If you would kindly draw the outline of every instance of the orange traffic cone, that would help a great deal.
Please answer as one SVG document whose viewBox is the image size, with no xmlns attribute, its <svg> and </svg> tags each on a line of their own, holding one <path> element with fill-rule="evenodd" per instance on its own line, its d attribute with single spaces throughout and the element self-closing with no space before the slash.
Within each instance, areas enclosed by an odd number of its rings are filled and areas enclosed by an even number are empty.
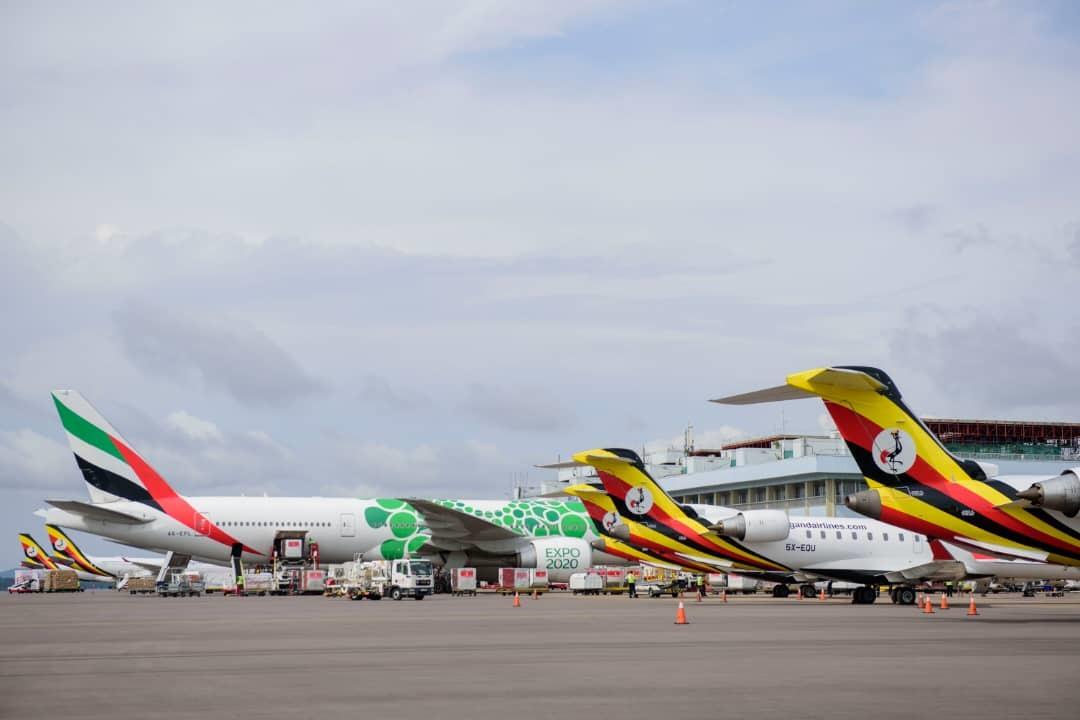
<svg viewBox="0 0 1080 720">
<path fill-rule="evenodd" d="M 947 597 L 944 591 L 941 595 L 940 604 L 940 609 L 945 610 L 949 609 L 949 605 Z"/>
<path fill-rule="evenodd" d="M 975 604 L 974 594 L 972 593 L 970 600 L 968 609 L 967 616 L 976 616 L 979 614 L 976 608 L 976 602 Z"/>
<path fill-rule="evenodd" d="M 685 610 L 683 601 L 681 599 L 679 602 L 674 625 L 682 625 L 689 624 L 687 618 Z"/>
<path fill-rule="evenodd" d="M 926 595 L 924 604 L 923 609 L 923 614 L 933 614 L 934 612 L 932 603 L 928 595 Z"/>
<path fill-rule="evenodd" d="M 827 599 L 826 598 L 825 590 L 822 588 L 819 593 L 818 597 L 819 601 L 823 601 Z"/>
<path fill-rule="evenodd" d="M 515 592 L 514 597 L 513 603 L 513 607 L 520 607 L 521 603 L 518 592 Z"/>
</svg>

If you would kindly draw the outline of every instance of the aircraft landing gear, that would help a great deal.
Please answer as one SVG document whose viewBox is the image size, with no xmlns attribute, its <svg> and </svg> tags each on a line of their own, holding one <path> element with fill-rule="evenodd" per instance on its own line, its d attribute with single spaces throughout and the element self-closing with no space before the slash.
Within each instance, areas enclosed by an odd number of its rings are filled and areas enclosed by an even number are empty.
<svg viewBox="0 0 1080 720">
<path fill-rule="evenodd" d="M 788 586 L 783 584 L 778 584 L 773 587 L 772 594 L 774 598 L 785 598 L 789 596 L 790 590 Z"/>
<path fill-rule="evenodd" d="M 877 594 L 873 587 L 859 587 L 854 590 L 852 596 L 852 604 L 871 604 L 875 602 Z"/>
<path fill-rule="evenodd" d="M 805 599 L 809 598 L 813 599 L 816 595 L 816 589 L 814 585 L 810 584 L 802 584 L 799 589 L 801 596 Z"/>
<path fill-rule="evenodd" d="M 902 586 L 900 587 L 891 588 L 889 592 L 891 601 L 895 604 L 904 605 L 914 605 L 916 600 L 916 593 L 914 589 L 910 587 Z"/>
</svg>

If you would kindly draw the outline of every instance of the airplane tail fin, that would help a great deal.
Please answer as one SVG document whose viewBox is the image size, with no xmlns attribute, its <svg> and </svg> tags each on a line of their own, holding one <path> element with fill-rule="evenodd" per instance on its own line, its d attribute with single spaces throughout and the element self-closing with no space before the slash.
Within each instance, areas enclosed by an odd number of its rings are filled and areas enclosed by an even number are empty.
<svg viewBox="0 0 1080 720">
<path fill-rule="evenodd" d="M 876 368 L 857 366 L 836 366 L 809 370 L 789 375 L 784 386 L 712 400 L 717 403 L 741 405 L 817 396 L 821 398 L 864 476 L 873 487 L 882 486 L 891 488 L 911 486 L 913 481 L 933 485 L 934 480 L 948 482 L 981 481 L 987 478 L 985 470 L 976 462 L 958 459 L 945 448 L 938 437 L 906 406 L 896 385 L 886 373 Z"/>
<path fill-rule="evenodd" d="M 54 525 L 45 525 L 53 550 L 62 556 L 79 568 L 91 574 L 112 577 L 112 574 L 95 565 L 61 529 Z"/>
<path fill-rule="evenodd" d="M 632 450 L 614 448 L 610 449 L 596 449 L 573 454 L 574 460 L 595 467 L 606 492 L 614 501 L 619 513 L 625 515 L 628 519 L 640 521 L 645 517 L 666 525 L 674 524 L 687 534 L 707 534 L 708 529 L 672 498 L 658 485 L 648 472 L 639 456 Z"/>
<path fill-rule="evenodd" d="M 23 553 L 27 560 L 45 569 L 52 570 L 60 569 L 60 567 L 36 541 L 29 533 L 20 533 L 19 538 Z"/>
<path fill-rule="evenodd" d="M 83 474 L 92 502 L 98 504 L 121 500 L 138 502 L 160 510 L 178 495 L 168 484 L 146 461 L 141 458 L 101 414 L 79 393 L 73 390 L 55 390 L 52 396 L 78 465 Z"/>
</svg>

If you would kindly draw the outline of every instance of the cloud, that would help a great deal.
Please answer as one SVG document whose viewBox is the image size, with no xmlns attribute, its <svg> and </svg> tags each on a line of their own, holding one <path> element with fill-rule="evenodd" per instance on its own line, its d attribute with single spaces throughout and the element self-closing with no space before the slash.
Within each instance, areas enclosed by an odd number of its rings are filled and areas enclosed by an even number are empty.
<svg viewBox="0 0 1080 720">
<path fill-rule="evenodd" d="M 211 387 L 226 391 L 242 404 L 258 407 L 277 407 L 288 405 L 320 389 L 320 384 L 308 375 L 288 353 L 250 324 L 236 320 L 230 322 L 192 317 L 145 305 L 128 304 L 118 309 L 114 316 L 118 336 L 130 360 L 144 372 L 183 381 L 194 378 Z"/>
<path fill-rule="evenodd" d="M 573 409 L 560 404 L 551 393 L 535 386 L 522 386 L 508 387 L 483 383 L 474 383 L 469 386 L 462 406 L 465 411 L 491 426 L 518 432 L 552 432 L 571 427 L 576 421 Z"/>
<path fill-rule="evenodd" d="M 77 472 L 71 451 L 67 445 L 40 434 L 33 430 L 24 428 L 13 431 L 0 431 L 0 487 L 17 490 L 37 491 L 50 490 L 68 487 L 72 478 Z"/>
<path fill-rule="evenodd" d="M 430 398 L 421 392 L 409 387 L 394 387 L 383 377 L 377 375 L 369 374 L 362 382 L 361 386 L 357 393 L 358 399 L 362 405 L 368 406 L 381 412 L 401 413 L 410 412 L 428 407 L 431 403 Z"/>
<path fill-rule="evenodd" d="M 166 419 L 166 423 L 171 427 L 185 434 L 195 440 L 210 440 L 218 442 L 223 441 L 223 436 L 217 425 L 210 421 L 201 419 L 182 410 L 170 413 Z"/>
<path fill-rule="evenodd" d="M 938 209 L 931 204 L 917 204 L 909 206 L 898 208 L 891 213 L 891 217 L 909 234 L 920 234 L 926 231 L 933 222 L 938 213 Z"/>
</svg>

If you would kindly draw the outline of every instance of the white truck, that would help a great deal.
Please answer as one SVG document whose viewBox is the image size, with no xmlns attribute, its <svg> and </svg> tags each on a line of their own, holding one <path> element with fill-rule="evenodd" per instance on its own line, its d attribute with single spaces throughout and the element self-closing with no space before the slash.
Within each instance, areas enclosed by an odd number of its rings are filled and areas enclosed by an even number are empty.
<svg viewBox="0 0 1080 720">
<path fill-rule="evenodd" d="M 401 559 L 397 560 L 381 560 L 346 563 L 345 592 L 354 601 L 362 598 L 375 599 L 386 597 L 396 600 L 409 597 L 420 600 L 433 593 L 434 588 L 432 563 L 428 560 L 414 559 Z"/>
</svg>

